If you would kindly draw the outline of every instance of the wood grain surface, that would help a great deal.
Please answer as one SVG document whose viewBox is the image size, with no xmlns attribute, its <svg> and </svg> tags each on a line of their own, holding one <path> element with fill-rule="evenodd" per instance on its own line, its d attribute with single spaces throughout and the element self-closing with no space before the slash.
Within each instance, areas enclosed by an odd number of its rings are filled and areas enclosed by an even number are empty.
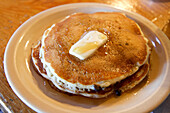
<svg viewBox="0 0 170 113">
<path fill-rule="evenodd" d="M 10 87 L 6 79 L 3 66 L 4 53 L 7 43 L 11 36 L 14 32 L 21 24 L 32 16 L 40 12 L 49 8 L 64 4 L 72 3 L 85 2 L 95 2 L 109 4 L 116 7 L 138 13 L 138 14 L 142 15 L 150 20 L 160 28 L 169 38 L 170 40 L 170 0 L 0 0 L 0 98 L 12 112 L 23 112 L 23 113 L 27 112 L 34 113 L 34 111 L 25 105 L 14 93 Z M 168 97 L 165 102 L 153 111 L 155 113 L 170 113 L 170 106 L 169 108 L 170 101 L 170 97 Z"/>
</svg>

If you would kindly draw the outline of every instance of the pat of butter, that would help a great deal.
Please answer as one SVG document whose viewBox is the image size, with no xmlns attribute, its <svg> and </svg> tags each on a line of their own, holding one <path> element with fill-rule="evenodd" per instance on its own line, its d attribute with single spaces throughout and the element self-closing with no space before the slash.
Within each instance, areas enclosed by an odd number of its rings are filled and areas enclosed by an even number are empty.
<svg viewBox="0 0 170 113">
<path fill-rule="evenodd" d="M 86 35 L 73 45 L 69 51 L 70 54 L 74 56 L 80 58 L 78 59 L 83 60 L 85 59 L 94 53 L 99 47 L 105 43 L 106 43 L 107 39 L 107 36 L 102 33 L 101 33 L 97 31 L 89 31 Z"/>
</svg>

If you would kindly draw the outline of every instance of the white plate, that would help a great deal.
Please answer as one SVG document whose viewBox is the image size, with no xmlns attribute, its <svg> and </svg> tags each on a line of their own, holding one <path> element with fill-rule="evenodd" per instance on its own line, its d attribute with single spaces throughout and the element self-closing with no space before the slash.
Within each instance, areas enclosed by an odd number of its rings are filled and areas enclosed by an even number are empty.
<svg viewBox="0 0 170 113">
<path fill-rule="evenodd" d="M 23 102 L 34 110 L 38 112 L 87 112 L 99 113 L 112 112 L 147 112 L 152 110 L 156 107 L 168 96 L 170 89 L 170 76 L 168 76 L 170 72 L 169 68 L 170 62 L 169 63 L 170 55 L 170 47 L 168 38 L 164 34 L 161 30 L 148 20 L 138 14 L 127 11 L 120 10 L 107 5 L 94 3 L 80 3 L 76 4 L 71 4 L 59 6 L 49 9 L 38 14 L 34 16 L 28 20 L 16 30 L 9 41 L 5 52 L 4 59 L 4 66 L 7 79 L 9 83 L 13 90 L 17 95 Z M 97 12 L 102 12 L 104 11 L 123 12 L 129 17 L 137 22 L 141 27 L 146 37 L 148 37 L 152 42 L 154 46 L 152 57 L 152 68 L 149 80 L 142 83 L 138 87 L 131 91 L 123 94 L 122 96 L 118 97 L 111 96 L 110 98 L 106 99 L 91 99 L 83 97 L 77 96 L 70 96 L 56 91 L 51 88 L 46 80 L 45 80 L 35 72 L 32 66 L 30 54 L 32 45 L 41 39 L 43 32 L 54 23 L 59 21 L 68 15 L 78 12 L 92 13 Z"/>
</svg>

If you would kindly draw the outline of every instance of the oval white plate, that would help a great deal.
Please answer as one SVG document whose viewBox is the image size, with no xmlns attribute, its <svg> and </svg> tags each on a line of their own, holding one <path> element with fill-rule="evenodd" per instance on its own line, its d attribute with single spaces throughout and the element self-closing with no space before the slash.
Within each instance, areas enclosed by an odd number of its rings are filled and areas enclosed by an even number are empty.
<svg viewBox="0 0 170 113">
<path fill-rule="evenodd" d="M 42 12 L 34 16 L 28 20 L 22 25 L 17 29 L 10 39 L 5 52 L 4 59 L 4 66 L 7 79 L 9 83 L 13 90 L 22 101 L 34 110 L 38 112 L 89 112 L 97 113 L 112 112 L 147 112 L 152 110 L 156 107 L 168 96 L 170 87 L 170 76 L 167 75 L 170 73 L 169 67 L 170 63 L 169 61 L 170 57 L 170 47 L 168 38 L 164 34 L 161 30 L 148 20 L 138 14 L 127 11 L 120 10 L 107 5 L 94 3 L 79 3 L 77 4 L 72 4 L 64 5 L 52 8 Z M 65 17 L 73 13 L 80 12 L 89 13 L 100 12 L 104 11 L 115 12 L 121 12 L 125 13 L 128 17 L 136 21 L 141 27 L 146 37 L 149 38 L 154 46 L 152 54 L 152 59 L 151 63 L 152 67 L 150 74 L 149 82 L 141 84 L 138 87 L 131 91 L 126 93 L 119 97 L 112 96 L 107 99 L 91 99 L 83 97 L 77 96 L 69 96 L 65 94 L 53 90 L 45 80 L 35 72 L 32 66 L 30 54 L 32 45 L 41 39 L 43 32 L 54 23 L 59 21 Z"/>
</svg>

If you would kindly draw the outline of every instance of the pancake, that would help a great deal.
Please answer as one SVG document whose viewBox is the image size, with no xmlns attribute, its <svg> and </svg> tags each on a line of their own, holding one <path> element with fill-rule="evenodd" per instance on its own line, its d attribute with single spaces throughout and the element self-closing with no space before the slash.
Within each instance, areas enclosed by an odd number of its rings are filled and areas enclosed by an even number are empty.
<svg viewBox="0 0 170 113">
<path fill-rule="evenodd" d="M 32 56 L 33 62 L 35 66 L 42 76 L 52 81 L 57 88 L 70 93 L 83 95 L 89 97 L 99 98 L 104 97 L 110 94 L 114 91 L 114 88 L 108 88 L 114 84 L 128 77 L 139 71 L 140 80 L 146 76 L 148 69 L 142 68 L 146 63 L 150 54 L 151 49 L 148 45 L 148 40 L 144 36 L 138 25 L 132 20 L 128 18 L 124 15 L 120 13 L 108 12 L 102 12 L 98 13 L 89 14 L 79 13 L 71 15 L 62 21 L 51 26 L 53 27 L 46 30 L 42 38 L 41 42 L 32 49 Z M 94 31 L 94 30 L 98 31 L 106 35 L 107 35 L 108 39 L 106 43 L 99 48 L 94 54 L 85 60 L 81 60 L 69 54 L 69 49 L 79 40 L 86 34 L 90 31 Z M 99 94 L 96 90 L 99 89 L 105 89 L 109 90 L 103 92 L 105 93 Z M 36 60 L 38 56 L 39 59 L 40 60 Z M 137 81 L 133 87 L 138 83 Z M 38 54 L 39 56 L 35 55 L 33 54 Z"/>
</svg>

